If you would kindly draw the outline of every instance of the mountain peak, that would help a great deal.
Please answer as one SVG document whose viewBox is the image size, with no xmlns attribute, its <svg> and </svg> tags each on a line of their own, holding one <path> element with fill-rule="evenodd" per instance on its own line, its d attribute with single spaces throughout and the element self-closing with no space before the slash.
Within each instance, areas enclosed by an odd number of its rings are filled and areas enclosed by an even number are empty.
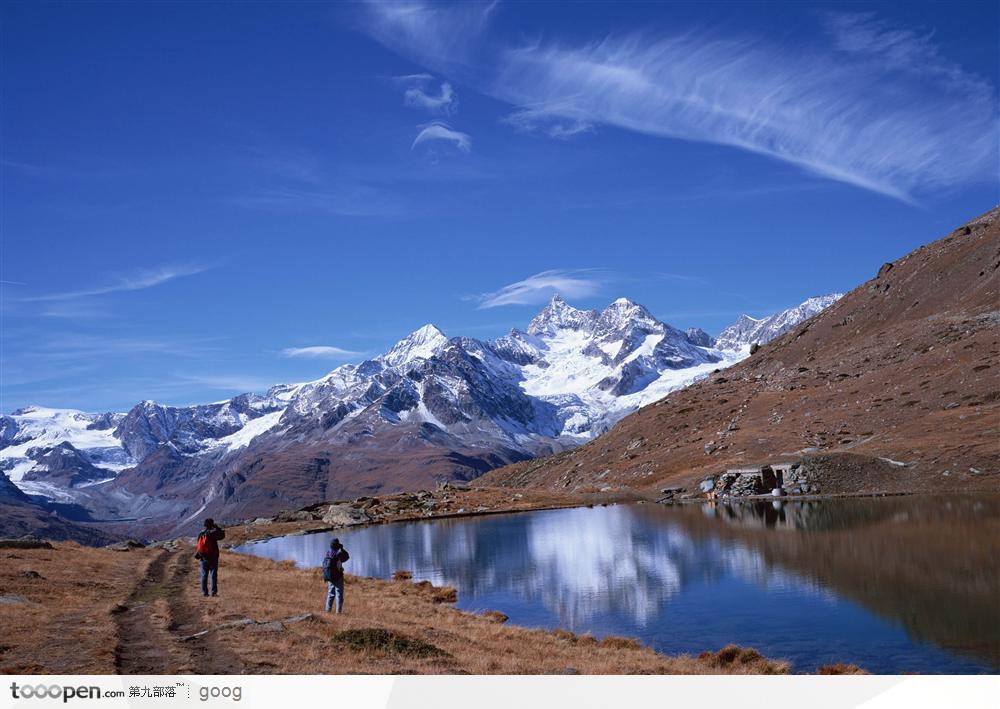
<svg viewBox="0 0 1000 709">
<path fill-rule="evenodd" d="M 814 316 L 831 305 L 843 296 L 840 292 L 827 295 L 811 297 L 794 307 L 764 318 L 759 319 L 745 314 L 741 315 L 734 324 L 722 331 L 716 341 L 716 347 L 720 349 L 736 350 L 755 343 L 764 344 L 786 332 L 800 323 Z"/>
<path fill-rule="evenodd" d="M 384 362 L 389 366 L 397 366 L 419 358 L 429 358 L 438 353 L 449 340 L 434 324 L 426 324 L 398 342 L 390 351 L 383 356 Z"/>
<path fill-rule="evenodd" d="M 556 330 L 569 329 L 577 330 L 590 328 L 596 320 L 599 314 L 593 310 L 580 310 L 568 304 L 557 292 L 551 298 L 548 303 L 529 324 L 527 332 L 532 335 L 553 334 Z"/>
</svg>

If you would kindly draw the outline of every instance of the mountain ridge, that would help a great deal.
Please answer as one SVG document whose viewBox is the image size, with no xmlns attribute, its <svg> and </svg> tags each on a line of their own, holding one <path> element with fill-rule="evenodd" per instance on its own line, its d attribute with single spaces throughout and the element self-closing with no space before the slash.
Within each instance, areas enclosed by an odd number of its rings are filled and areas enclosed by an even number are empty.
<svg viewBox="0 0 1000 709">
<path fill-rule="evenodd" d="M 681 331 L 657 319 L 642 305 L 621 297 L 602 310 L 578 310 L 556 294 L 526 327 L 489 341 L 447 336 L 431 323 L 416 329 L 383 354 L 356 364 L 344 364 L 313 382 L 277 385 L 262 394 L 249 393 L 211 404 L 175 407 L 144 399 L 127 412 L 99 414 L 29 407 L 2 420 L 0 460 L 10 479 L 29 492 L 80 505 L 102 519 L 140 518 L 139 525 L 158 527 L 208 511 L 218 514 L 264 514 L 324 497 L 393 492 L 454 478 L 468 480 L 498 466 L 571 448 L 600 434 L 624 415 L 747 355 L 747 347 L 716 348 L 716 341 L 701 330 Z M 55 423 L 48 429 L 39 424 L 47 415 Z"/>
</svg>

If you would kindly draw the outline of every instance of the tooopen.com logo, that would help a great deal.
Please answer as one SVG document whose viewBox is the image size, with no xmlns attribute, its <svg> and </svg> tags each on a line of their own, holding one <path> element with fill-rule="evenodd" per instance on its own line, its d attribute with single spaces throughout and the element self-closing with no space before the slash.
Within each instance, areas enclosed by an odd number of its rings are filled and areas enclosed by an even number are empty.
<svg viewBox="0 0 1000 709">
<path fill-rule="evenodd" d="M 102 692 L 101 688 L 93 686 L 63 686 L 52 684 L 19 685 L 13 681 L 10 686 L 13 699 L 43 699 L 62 700 L 63 704 L 73 699 L 92 699 L 125 697 L 125 690 L 115 690 Z"/>
</svg>

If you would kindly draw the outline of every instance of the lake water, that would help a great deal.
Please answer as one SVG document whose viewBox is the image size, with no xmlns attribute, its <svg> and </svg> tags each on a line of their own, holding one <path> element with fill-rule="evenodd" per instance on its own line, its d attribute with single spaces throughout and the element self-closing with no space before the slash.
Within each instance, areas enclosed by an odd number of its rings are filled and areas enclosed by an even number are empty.
<svg viewBox="0 0 1000 709">
<path fill-rule="evenodd" d="M 467 610 L 500 610 L 518 625 L 635 637 L 665 653 L 697 653 L 735 643 L 793 662 L 794 671 L 809 671 L 829 662 L 849 662 L 877 673 L 991 673 L 1000 670 L 1000 497 L 897 498 L 663 506 L 651 503 L 547 511 L 381 525 L 344 530 L 336 534 L 350 551 L 349 574 L 389 578 L 395 570 L 411 570 L 415 579 L 458 587 L 458 607 Z M 310 566 L 320 565 L 333 533 L 278 538 L 242 546 L 239 551 Z"/>
</svg>

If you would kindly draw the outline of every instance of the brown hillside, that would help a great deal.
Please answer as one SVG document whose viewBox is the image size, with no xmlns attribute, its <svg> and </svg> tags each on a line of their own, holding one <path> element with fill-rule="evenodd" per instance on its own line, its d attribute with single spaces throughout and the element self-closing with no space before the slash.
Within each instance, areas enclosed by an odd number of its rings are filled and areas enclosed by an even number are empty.
<svg viewBox="0 0 1000 709">
<path fill-rule="evenodd" d="M 498 469 L 481 478 L 485 485 L 538 486 L 576 491 L 624 487 L 648 490 L 696 482 L 701 476 L 734 466 L 812 458 L 821 470 L 822 493 L 905 492 L 969 489 L 998 490 L 1000 482 L 1000 209 L 993 210 L 940 239 L 878 269 L 878 274 L 819 315 L 765 346 L 750 358 L 647 407 L 622 420 L 606 434 L 573 451 Z"/>
</svg>

